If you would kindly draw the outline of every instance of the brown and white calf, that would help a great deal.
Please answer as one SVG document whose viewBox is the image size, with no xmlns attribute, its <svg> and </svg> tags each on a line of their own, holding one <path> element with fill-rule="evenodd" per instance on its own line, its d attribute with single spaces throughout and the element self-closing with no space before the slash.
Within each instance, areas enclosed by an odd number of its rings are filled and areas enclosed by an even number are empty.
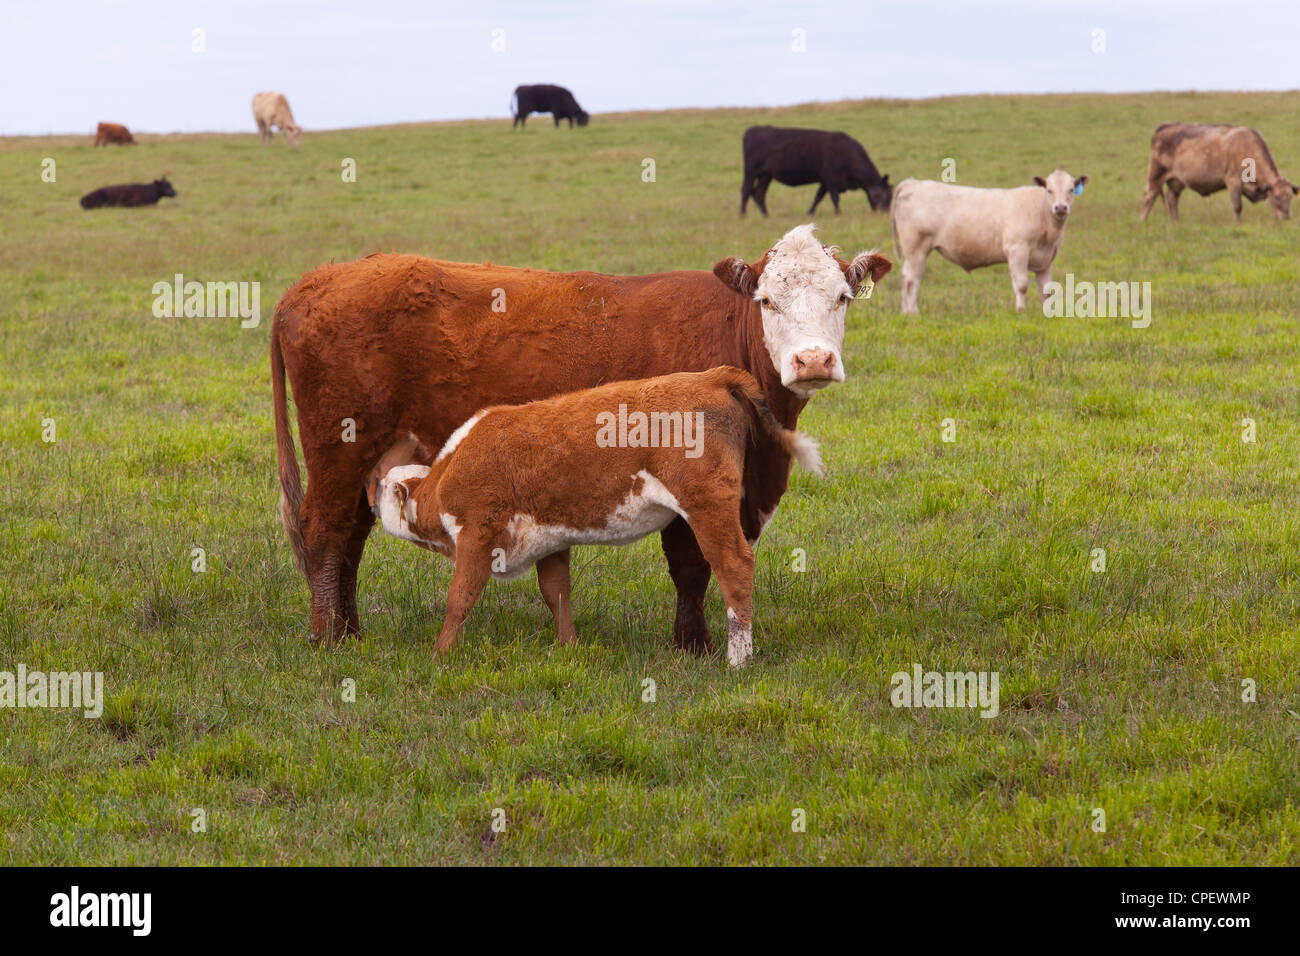
<svg viewBox="0 0 1300 956">
<path fill-rule="evenodd" d="M 1075 199 L 1089 179 L 1087 175 L 1076 178 L 1064 170 L 1056 170 L 1047 177 L 1033 177 L 1035 185 L 1009 189 L 974 188 L 933 181 L 906 179 L 895 190 L 891 214 L 895 249 L 903 254 L 902 313 L 919 312 L 919 291 L 927 257 L 932 250 L 969 272 L 976 268 L 1002 263 L 1008 263 L 1017 310 L 1025 312 L 1029 270 L 1035 272 L 1041 297 L 1051 277 L 1051 267 L 1062 243 L 1065 225 Z"/>
<path fill-rule="evenodd" d="M 1237 223 L 1241 221 L 1243 196 L 1253 203 L 1267 198 L 1277 219 L 1290 219 L 1291 198 L 1300 190 L 1281 175 L 1262 136 L 1254 129 L 1242 126 L 1166 123 L 1158 126 L 1152 138 L 1147 181 L 1140 218 L 1145 220 L 1158 197 L 1166 205 L 1172 220 L 1178 221 L 1178 202 L 1184 187 L 1204 196 L 1227 189 Z"/>
<path fill-rule="evenodd" d="M 387 532 L 448 556 L 455 564 L 444 623 L 434 652 L 450 650 L 489 577 L 512 580 L 536 565 L 540 590 L 553 615 L 561 644 L 577 641 L 571 612 L 570 548 L 580 545 L 625 545 L 662 530 L 679 517 L 687 522 L 717 578 L 728 613 L 728 665 L 742 667 L 752 656 L 751 600 L 754 558 L 740 521 L 745 457 L 754 431 L 760 428 L 806 468 L 821 474 L 820 457 L 814 441 L 779 424 L 754 377 L 738 368 L 726 367 L 616 383 L 518 406 L 488 407 L 464 423 L 448 440 L 432 464 L 388 465 L 414 451 L 419 439 L 414 433 L 399 440 L 372 473 L 368 498 Z"/>
</svg>

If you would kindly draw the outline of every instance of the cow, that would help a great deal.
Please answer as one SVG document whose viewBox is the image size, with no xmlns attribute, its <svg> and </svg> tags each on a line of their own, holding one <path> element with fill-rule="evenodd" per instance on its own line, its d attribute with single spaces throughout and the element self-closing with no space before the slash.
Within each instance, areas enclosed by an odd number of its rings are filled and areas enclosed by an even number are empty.
<svg viewBox="0 0 1300 956">
<path fill-rule="evenodd" d="M 564 87 L 548 84 L 536 85 L 521 85 L 516 88 L 512 97 L 513 128 L 517 126 L 526 127 L 526 118 L 531 113 L 551 113 L 556 127 L 566 118 L 571 129 L 576 119 L 578 126 L 587 127 L 590 115 L 580 107 L 571 92 Z"/>
<path fill-rule="evenodd" d="M 133 207 L 156 204 L 161 197 L 176 197 L 176 193 L 171 183 L 165 177 L 146 184 L 127 184 L 103 187 L 81 197 L 80 204 L 83 209 L 92 209 L 107 206 Z"/>
<path fill-rule="evenodd" d="M 1289 219 L 1292 196 L 1300 190 L 1281 175 L 1263 138 L 1255 129 L 1241 126 L 1164 123 L 1157 127 L 1152 138 L 1147 181 L 1140 216 L 1144 222 L 1158 197 L 1165 204 L 1172 220 L 1179 221 L 1178 202 L 1184 187 L 1204 196 L 1227 189 L 1237 223 L 1241 222 L 1243 196 L 1254 204 L 1267 197 L 1277 219 Z"/>
<path fill-rule="evenodd" d="M 93 146 L 97 147 L 111 144 L 122 145 L 135 145 L 135 140 L 126 126 L 113 123 L 101 122 L 97 125 L 97 130 Z"/>
<path fill-rule="evenodd" d="M 768 215 L 765 198 L 772 179 L 786 185 L 795 186 L 819 183 L 819 188 L 807 215 L 812 215 L 825 195 L 829 192 L 836 214 L 840 213 L 839 194 L 852 189 L 864 189 L 872 211 L 886 211 L 890 208 L 892 191 L 887 175 L 882 177 L 861 144 L 846 133 L 808 129 L 752 126 L 743 135 L 744 176 L 741 195 L 741 216 L 745 214 L 747 203 L 751 197 L 764 216 Z"/>
<path fill-rule="evenodd" d="M 743 667 L 752 657 L 751 597 L 755 556 L 741 526 L 743 468 L 751 433 L 759 429 L 802 466 L 820 475 L 822 466 L 815 441 L 778 423 L 755 379 L 741 369 L 724 366 L 700 373 L 682 373 L 607 385 L 518 406 L 497 406 L 478 411 L 453 433 L 431 465 L 411 464 L 392 468 L 369 491 L 369 499 L 386 532 L 445 555 L 455 563 L 443 626 L 433 652 L 450 651 L 489 577 L 509 581 L 536 566 L 539 586 L 554 619 L 559 643 L 576 643 L 571 601 L 570 548 L 583 544 L 627 545 L 680 520 L 686 522 L 718 579 L 727 612 L 729 667 Z"/>
<path fill-rule="evenodd" d="M 1052 264 L 1061 246 L 1065 225 L 1075 199 L 1089 179 L 1087 175 L 1075 177 L 1060 168 L 1046 177 L 1033 176 L 1034 185 L 1009 189 L 972 188 L 934 181 L 907 179 L 897 185 L 891 218 L 895 255 L 902 255 L 902 313 L 917 313 L 920 285 L 929 253 L 934 250 L 967 271 L 1003 262 L 1008 263 L 1017 311 L 1025 311 L 1029 270 L 1035 271 L 1041 296 L 1050 280 Z"/>
<path fill-rule="evenodd" d="M 259 141 L 263 146 L 273 142 L 273 127 L 282 130 L 289 144 L 296 147 L 302 146 L 302 129 L 296 124 L 286 97 L 280 92 L 261 92 L 254 96 L 252 102 L 253 113 L 259 130 Z"/>
<path fill-rule="evenodd" d="M 519 404 L 598 384 L 732 365 L 753 374 L 781 426 L 791 428 L 814 393 L 845 378 L 842 348 L 846 311 L 861 284 L 880 281 L 892 264 L 872 250 L 845 262 L 834 247 L 823 247 L 810 224 L 794 227 L 753 264 L 734 257 L 720 260 L 711 271 L 681 271 L 639 276 L 569 273 L 439 261 L 411 255 L 376 254 L 354 262 L 324 265 L 307 274 L 281 297 L 271 325 L 270 359 L 281 510 L 297 567 L 309 580 L 313 638 L 319 641 L 360 633 L 356 596 L 357 570 L 374 517 L 366 501 L 368 473 L 396 442 L 414 432 L 428 448 L 437 448 L 480 407 Z M 678 646 L 705 653 L 712 647 L 702 608 L 711 568 L 685 521 L 674 520 L 660 534 L 678 599 L 673 635 Z M 791 457 L 765 432 L 756 432 L 746 455 L 741 523 L 748 540 L 756 541 L 787 487 Z M 286 376 L 293 392 L 308 481 L 304 497 L 287 406 Z"/>
</svg>

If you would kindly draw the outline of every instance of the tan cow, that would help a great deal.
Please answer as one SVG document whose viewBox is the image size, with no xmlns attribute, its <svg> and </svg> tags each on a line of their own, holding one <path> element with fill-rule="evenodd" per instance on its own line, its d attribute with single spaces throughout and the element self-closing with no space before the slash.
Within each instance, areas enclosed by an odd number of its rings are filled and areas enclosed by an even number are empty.
<svg viewBox="0 0 1300 956">
<path fill-rule="evenodd" d="M 742 667 L 752 656 L 751 602 L 754 556 L 741 524 L 744 464 L 752 430 L 761 429 L 808 470 L 822 472 L 816 442 L 777 422 L 755 378 L 738 368 L 722 366 L 701 373 L 683 373 L 601 386 L 523 405 L 482 408 L 452 434 L 431 466 L 415 462 L 393 468 L 369 485 L 368 498 L 387 532 L 448 556 L 454 564 L 444 624 L 434 653 L 449 651 L 489 578 L 513 579 L 536 565 L 540 590 L 553 615 L 560 643 L 576 642 L 571 606 L 570 549 L 578 545 L 625 545 L 662 530 L 679 518 L 686 520 L 717 578 L 728 615 L 728 665 Z M 411 433 L 393 447 L 410 453 L 420 437 Z"/>
<path fill-rule="evenodd" d="M 133 137 L 128 128 L 123 125 L 113 123 L 99 122 L 97 129 L 94 146 L 106 146 L 110 144 L 122 145 L 135 144 Z"/>
<path fill-rule="evenodd" d="M 1300 189 L 1281 176 L 1262 136 L 1254 129 L 1242 126 L 1166 123 L 1158 126 L 1152 138 L 1147 181 L 1140 218 L 1146 220 L 1157 198 L 1164 202 L 1172 220 L 1178 221 L 1178 200 L 1185 187 L 1203 196 L 1227 189 L 1236 221 L 1241 222 L 1242 196 L 1254 203 L 1267 198 L 1277 219 L 1289 219 L 1291 199 Z"/>
<path fill-rule="evenodd" d="M 302 129 L 296 124 L 287 100 L 283 94 L 278 92 L 262 92 L 255 95 L 252 101 L 253 112 L 258 126 L 260 143 L 264 146 L 273 140 L 273 126 L 285 133 L 287 141 L 294 146 L 300 146 L 302 141 Z"/>
<path fill-rule="evenodd" d="M 902 312 L 918 313 L 919 288 L 929 253 L 935 251 L 967 271 L 1004 262 L 1009 266 L 1017 311 L 1025 311 L 1029 270 L 1035 272 L 1041 297 L 1051 277 L 1051 266 L 1061 246 L 1065 225 L 1075 197 L 1090 178 L 1086 175 L 1076 178 L 1064 170 L 1056 170 L 1046 178 L 1034 176 L 1035 185 L 1009 189 L 972 188 L 933 181 L 906 179 L 895 190 L 891 214 L 895 250 L 906 258 L 902 270 Z"/>
</svg>

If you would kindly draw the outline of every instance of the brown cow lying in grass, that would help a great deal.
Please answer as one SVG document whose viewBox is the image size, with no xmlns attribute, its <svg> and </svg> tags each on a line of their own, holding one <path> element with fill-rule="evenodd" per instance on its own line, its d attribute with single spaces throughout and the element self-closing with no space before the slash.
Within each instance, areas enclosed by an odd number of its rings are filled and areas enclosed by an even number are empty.
<svg viewBox="0 0 1300 956">
<path fill-rule="evenodd" d="M 569 549 L 580 544 L 626 545 L 664 528 L 679 516 L 688 523 L 717 578 L 728 612 L 728 664 L 742 667 L 752 656 L 751 599 L 754 557 L 739 521 L 744 463 L 753 430 L 760 427 L 805 468 L 821 474 L 816 442 L 779 424 L 754 378 L 740 369 L 724 366 L 705 371 L 616 383 L 517 406 L 483 408 L 452 435 L 432 465 L 388 465 L 414 448 L 419 436 L 403 437 L 371 474 L 368 498 L 387 532 L 450 557 L 455 566 L 435 653 L 450 650 L 489 577 L 514 579 L 536 564 L 540 590 L 554 617 L 560 643 L 576 642 L 570 599 Z"/>
<path fill-rule="evenodd" d="M 93 146 L 106 146 L 111 144 L 122 145 L 134 145 L 135 142 L 132 135 L 126 126 L 119 124 L 104 122 L 100 122 L 97 127 L 96 137 Z"/>
</svg>

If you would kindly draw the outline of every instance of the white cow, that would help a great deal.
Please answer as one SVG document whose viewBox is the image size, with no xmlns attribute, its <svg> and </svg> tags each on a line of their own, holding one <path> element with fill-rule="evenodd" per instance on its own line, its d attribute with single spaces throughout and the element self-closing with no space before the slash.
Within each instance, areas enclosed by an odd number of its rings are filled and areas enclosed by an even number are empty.
<svg viewBox="0 0 1300 956">
<path fill-rule="evenodd" d="M 1035 185 L 1009 189 L 975 188 L 907 178 L 895 190 L 891 214 L 895 252 L 906 258 L 902 268 L 902 312 L 918 313 L 919 288 L 929 253 L 933 250 L 966 270 L 1006 262 L 1009 267 L 1017 310 L 1025 312 L 1029 270 L 1036 273 L 1040 297 L 1051 278 L 1051 267 L 1061 245 L 1065 224 L 1074 199 L 1088 180 L 1087 175 L 1076 178 L 1064 170 L 1057 170 L 1045 178 L 1034 176 Z"/>
<path fill-rule="evenodd" d="M 277 128 L 284 132 L 289 143 L 294 146 L 300 146 L 302 141 L 302 129 L 295 122 L 286 97 L 280 92 L 260 92 L 253 97 L 252 108 L 258 126 L 260 142 L 265 145 L 271 142 L 273 138 L 272 127 Z"/>
</svg>

